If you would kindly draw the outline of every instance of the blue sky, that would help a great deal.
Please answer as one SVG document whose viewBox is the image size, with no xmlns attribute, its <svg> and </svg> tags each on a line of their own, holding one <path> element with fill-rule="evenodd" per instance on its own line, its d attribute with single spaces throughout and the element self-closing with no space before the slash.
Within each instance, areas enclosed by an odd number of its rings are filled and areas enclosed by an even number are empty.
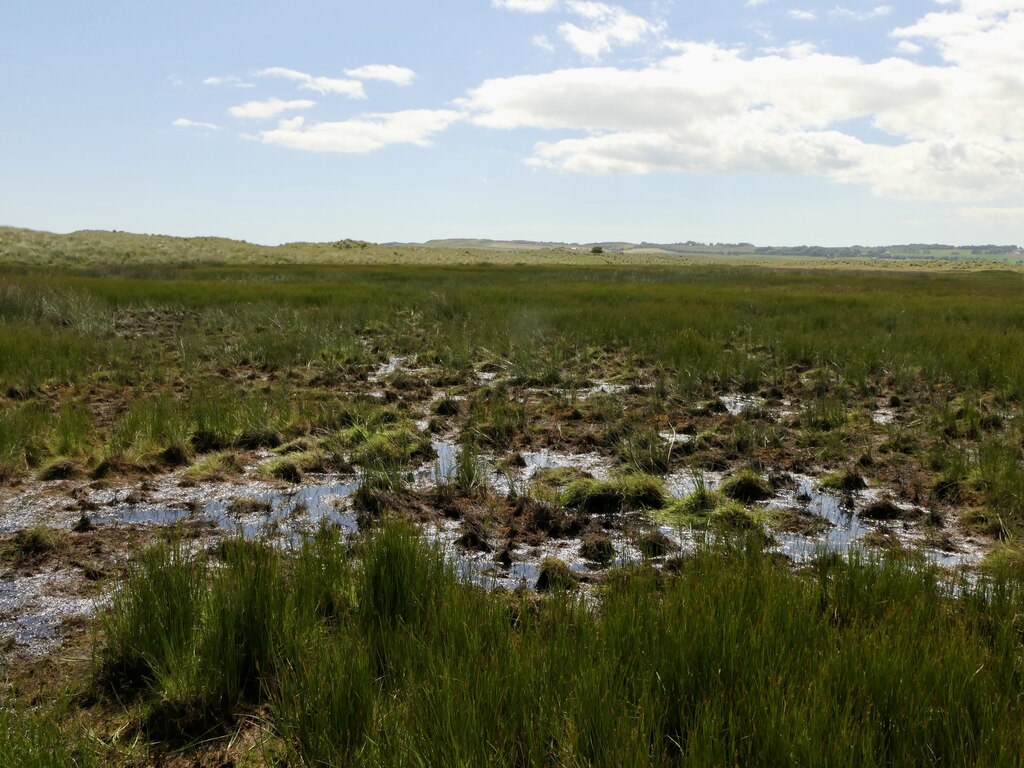
<svg viewBox="0 0 1024 768">
<path fill-rule="evenodd" d="M 375 241 L 478 237 L 582 241 L 751 241 L 759 244 L 1024 243 L 1024 0 L 957 0 L 900 2 L 753 0 L 602 3 L 588 0 L 463 0 L 448 4 L 413 2 L 198 2 L 4 0 L 0 13 L 0 224 L 63 231 L 91 228 L 188 235 L 221 235 L 265 243 L 361 238 Z"/>
</svg>

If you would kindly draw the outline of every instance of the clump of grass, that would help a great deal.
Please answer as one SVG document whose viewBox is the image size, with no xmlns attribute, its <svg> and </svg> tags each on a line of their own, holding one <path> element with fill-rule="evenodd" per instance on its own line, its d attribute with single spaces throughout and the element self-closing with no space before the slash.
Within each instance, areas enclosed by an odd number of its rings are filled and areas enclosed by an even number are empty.
<svg viewBox="0 0 1024 768">
<path fill-rule="evenodd" d="M 263 448 L 274 449 L 278 447 L 282 444 L 281 434 L 277 430 L 256 427 L 252 427 L 243 430 L 234 441 L 235 446 L 240 449 L 253 450 Z"/>
<path fill-rule="evenodd" d="M 1019 581 L 1024 583 L 1024 549 L 1017 540 L 1000 542 L 987 553 L 982 563 L 983 570 L 997 579 Z"/>
<path fill-rule="evenodd" d="M 888 498 L 882 498 L 871 502 L 859 511 L 862 518 L 872 520 L 889 521 L 907 517 L 909 513 L 897 505 L 895 502 Z"/>
<path fill-rule="evenodd" d="M 364 472 L 362 481 L 352 496 L 356 508 L 372 515 L 379 515 L 389 510 L 389 507 L 397 505 L 397 498 L 407 489 L 407 483 L 401 467 L 392 465 L 382 464 L 366 468 Z"/>
<path fill-rule="evenodd" d="M 256 514 L 269 514 L 272 510 L 272 505 L 270 501 L 253 497 L 241 496 L 232 500 L 227 508 L 227 513 L 236 516 L 244 516 Z"/>
<path fill-rule="evenodd" d="M 758 515 L 735 500 L 731 500 L 717 506 L 710 515 L 708 522 L 709 527 L 720 533 L 755 532 L 763 532 L 764 527 Z"/>
<path fill-rule="evenodd" d="M 178 467 L 188 465 L 192 460 L 194 455 L 190 445 L 183 441 L 177 440 L 172 442 L 159 452 L 158 457 L 163 464 L 168 467 Z"/>
<path fill-rule="evenodd" d="M 179 542 L 170 542 L 145 551 L 135 560 L 127 577 L 113 598 L 110 608 L 102 613 L 100 621 L 104 640 L 97 659 L 97 676 L 105 686 L 125 694 L 138 694 L 147 691 L 171 674 L 179 660 L 186 657 L 196 629 L 206 609 L 207 569 L 204 561 L 190 558 Z"/>
<path fill-rule="evenodd" d="M 615 549 L 611 537 L 604 533 L 589 533 L 584 536 L 580 548 L 580 555 L 586 559 L 601 565 L 610 565 L 615 559 Z"/>
<path fill-rule="evenodd" d="M 560 501 L 565 507 L 593 514 L 610 514 L 625 510 L 656 509 L 664 506 L 666 499 L 664 485 L 660 479 L 645 474 L 633 473 L 618 477 L 608 481 L 602 481 L 591 478 L 581 478 L 568 483 L 561 492 Z"/>
<path fill-rule="evenodd" d="M 804 536 L 816 536 L 826 531 L 833 526 L 827 518 L 815 514 L 805 509 L 786 509 L 768 510 L 765 516 L 768 523 L 773 530 L 784 533 L 792 533 Z"/>
<path fill-rule="evenodd" d="M 301 455 L 290 455 L 281 457 L 277 459 L 272 459 L 260 465 L 259 472 L 261 476 L 285 482 L 297 483 L 302 482 L 302 471 L 299 464 L 295 457 Z"/>
<path fill-rule="evenodd" d="M 721 533 L 732 533 L 748 531 L 763 531 L 764 527 L 759 516 L 735 500 L 699 484 L 695 491 L 671 503 L 658 513 L 658 518 L 670 524 L 702 530 L 709 529 Z"/>
<path fill-rule="evenodd" d="M 80 464 L 74 460 L 62 457 L 53 459 L 44 463 L 39 469 L 37 475 L 38 479 L 45 481 L 49 481 L 69 479 L 79 476 L 82 472 L 82 468 Z"/>
<path fill-rule="evenodd" d="M 477 393 L 470 401 L 467 428 L 470 434 L 483 445 L 495 448 L 506 448 L 510 446 L 515 437 L 525 430 L 527 423 L 526 405 L 515 398 L 503 384 Z"/>
<path fill-rule="evenodd" d="M 196 463 L 186 469 L 183 477 L 190 482 L 199 483 L 224 481 L 241 475 L 243 468 L 238 455 L 232 451 L 221 451 L 206 455 Z"/>
<path fill-rule="evenodd" d="M 843 426 L 846 421 L 846 416 L 842 401 L 835 397 L 827 396 L 820 396 L 809 401 L 802 411 L 800 419 L 802 425 L 814 430 L 829 432 Z"/>
<path fill-rule="evenodd" d="M 39 525 L 29 528 L 22 529 L 16 532 L 11 542 L 9 555 L 12 561 L 19 566 L 40 561 L 61 550 L 65 544 L 64 534 L 60 531 L 46 526 Z"/>
<path fill-rule="evenodd" d="M 745 503 L 751 503 L 771 498 L 774 494 L 774 490 L 769 482 L 752 470 L 744 469 L 725 478 L 719 486 L 719 492 L 726 497 Z"/>
<path fill-rule="evenodd" d="M 538 592 L 567 591 L 575 589 L 579 583 L 579 577 L 573 573 L 565 562 L 557 558 L 547 557 L 542 561 L 537 581 L 535 587 Z"/>
<path fill-rule="evenodd" d="M 365 468 L 383 465 L 408 465 L 413 459 L 426 460 L 433 454 L 429 438 L 408 424 L 399 424 L 375 432 L 359 427 L 354 427 L 345 433 L 344 438 L 352 448 L 351 462 Z"/>
<path fill-rule="evenodd" d="M 867 485 L 862 476 L 854 469 L 849 467 L 840 472 L 829 474 L 822 477 L 819 482 L 820 488 L 849 492 L 865 489 Z"/>
<path fill-rule="evenodd" d="M 889 551 L 897 551 L 903 549 L 902 544 L 897 536 L 891 529 L 884 527 L 870 531 L 862 537 L 861 541 L 866 545 Z"/>
<path fill-rule="evenodd" d="M 471 441 L 464 441 L 459 447 L 456 459 L 452 481 L 455 487 L 463 494 L 472 494 L 486 487 L 486 471 L 476 445 Z"/>
<path fill-rule="evenodd" d="M 665 534 L 658 530 L 644 532 L 637 540 L 637 547 L 645 558 L 650 558 L 652 559 L 664 557 L 675 548 L 672 542 Z"/>
<path fill-rule="evenodd" d="M 969 462 L 964 454 L 954 454 L 952 458 L 933 480 L 932 491 L 936 498 L 952 503 L 962 503 L 968 500 L 974 491 Z"/>
<path fill-rule="evenodd" d="M 634 472 L 656 474 L 663 474 L 668 471 L 671 461 L 672 445 L 666 441 L 654 429 L 634 429 L 622 436 L 617 444 L 617 453 L 620 461 Z"/>
<path fill-rule="evenodd" d="M 530 480 L 530 493 L 537 498 L 548 501 L 554 501 L 558 500 L 563 490 L 570 484 L 578 480 L 586 480 L 593 479 L 590 474 L 576 467 L 545 467 L 538 470 Z"/>
</svg>

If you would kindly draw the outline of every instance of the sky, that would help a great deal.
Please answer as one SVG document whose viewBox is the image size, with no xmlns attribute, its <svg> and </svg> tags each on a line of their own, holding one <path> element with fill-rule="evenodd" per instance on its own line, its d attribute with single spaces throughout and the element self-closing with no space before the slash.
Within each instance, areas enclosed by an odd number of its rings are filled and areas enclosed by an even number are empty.
<svg viewBox="0 0 1024 768">
<path fill-rule="evenodd" d="M 210 0 L 2 0 L 0 15 L 0 224 L 48 230 L 109 229 L 180 235 L 218 235 L 267 244 L 352 238 L 379 242 L 461 237 L 589 242 L 753 242 L 760 245 L 876 245 L 915 242 L 1024 244 L 1024 0 L 912 0 L 890 4 L 858 0 L 661 0 L 617 3 L 582 0 L 323 1 Z"/>
</svg>

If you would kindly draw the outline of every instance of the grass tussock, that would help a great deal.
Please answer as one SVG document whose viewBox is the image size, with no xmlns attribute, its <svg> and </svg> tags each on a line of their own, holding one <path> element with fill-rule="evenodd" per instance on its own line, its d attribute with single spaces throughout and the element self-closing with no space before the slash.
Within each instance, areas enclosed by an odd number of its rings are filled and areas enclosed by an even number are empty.
<svg viewBox="0 0 1024 768">
<path fill-rule="evenodd" d="M 755 512 L 720 491 L 716 491 L 699 484 L 697 489 L 685 496 L 672 502 L 656 513 L 658 519 L 672 526 L 702 530 L 709 530 L 723 534 L 730 534 L 764 530 L 762 512 Z"/>
<path fill-rule="evenodd" d="M 19 566 L 31 565 L 42 561 L 65 548 L 67 544 L 64 532 L 47 526 L 39 525 L 29 528 L 25 528 L 17 531 L 12 538 L 7 548 L 6 556 L 14 565 Z"/>
<path fill-rule="evenodd" d="M 665 505 L 667 496 L 663 482 L 655 477 L 638 473 L 634 473 L 620 476 L 608 481 L 602 481 L 591 478 L 579 478 L 568 483 L 561 492 L 559 499 L 561 504 L 567 508 L 593 514 L 612 514 L 617 512 L 644 509 L 658 509 Z"/>
</svg>

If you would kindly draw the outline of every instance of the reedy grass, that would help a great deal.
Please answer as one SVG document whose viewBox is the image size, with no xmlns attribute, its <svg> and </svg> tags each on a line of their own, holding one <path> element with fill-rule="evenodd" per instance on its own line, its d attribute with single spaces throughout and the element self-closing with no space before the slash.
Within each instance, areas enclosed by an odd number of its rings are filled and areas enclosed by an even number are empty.
<svg viewBox="0 0 1024 768">
<path fill-rule="evenodd" d="M 275 553 L 258 544 L 236 547 L 223 568 L 205 571 L 206 586 L 183 590 L 158 567 L 129 579 L 113 607 L 148 604 L 158 630 L 144 640 L 128 624 L 111 624 L 98 658 L 111 660 L 143 641 L 174 675 L 143 675 L 142 696 L 158 712 L 214 709 L 214 725 L 268 700 L 272 727 L 303 763 L 474 765 L 723 765 L 1013 765 L 1024 747 L 1020 722 L 1024 674 L 1016 617 L 1024 600 L 1020 582 L 1003 576 L 948 585 L 920 562 L 824 557 L 805 573 L 777 567 L 754 540 L 707 546 L 685 556 L 673 576 L 639 565 L 612 571 L 594 602 L 556 591 L 540 600 L 485 592 L 457 578 L 451 564 L 403 525 L 387 523 L 352 551 L 326 529 L 292 553 Z M 129 601 L 129 594 L 166 590 L 190 596 L 189 600 Z M 163 556 L 150 562 L 178 569 L 183 563 Z M 188 664 L 204 673 L 180 676 Z M 133 642 L 120 642 L 122 625 Z"/>
</svg>

